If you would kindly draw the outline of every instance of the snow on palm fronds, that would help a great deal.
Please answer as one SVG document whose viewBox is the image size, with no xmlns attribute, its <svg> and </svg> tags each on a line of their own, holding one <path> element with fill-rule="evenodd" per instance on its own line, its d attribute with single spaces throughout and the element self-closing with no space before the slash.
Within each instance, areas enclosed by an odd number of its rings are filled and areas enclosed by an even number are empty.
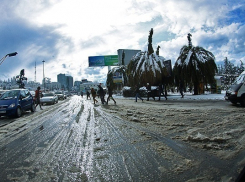
<svg viewBox="0 0 245 182">
<path fill-rule="evenodd" d="M 164 75 L 166 70 L 165 69 L 164 62 L 165 60 L 166 59 L 161 56 L 159 56 L 155 53 L 148 55 L 148 54 L 147 50 L 146 52 L 140 52 L 135 55 L 128 66 L 128 74 L 129 74 L 135 78 L 138 78 L 142 84 L 148 83 L 148 82 L 153 84 L 156 82 L 160 81 L 163 76 Z"/>
<path fill-rule="evenodd" d="M 200 63 L 204 63 L 213 60 L 214 62 L 215 58 L 214 55 L 210 52 L 201 47 L 197 46 L 198 47 L 193 47 L 183 46 L 180 51 L 180 55 L 177 60 L 176 62 L 176 66 L 188 66 L 188 64 L 196 65 L 196 69 L 199 69 L 198 66 Z"/>
<path fill-rule="evenodd" d="M 165 58 L 162 57 L 157 55 L 154 53 L 148 56 L 147 52 L 139 52 L 133 57 L 132 61 L 135 62 L 135 69 L 133 73 L 135 77 L 136 74 L 142 75 L 143 72 L 153 72 L 154 76 L 156 76 L 157 72 L 159 72 L 161 73 L 163 68 L 165 67 L 163 63 L 164 60 L 165 62 Z"/>
</svg>

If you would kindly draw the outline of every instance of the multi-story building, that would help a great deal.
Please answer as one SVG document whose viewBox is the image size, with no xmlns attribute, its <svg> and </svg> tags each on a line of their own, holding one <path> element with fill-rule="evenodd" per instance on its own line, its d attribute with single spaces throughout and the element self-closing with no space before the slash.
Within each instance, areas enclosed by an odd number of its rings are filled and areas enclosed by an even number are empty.
<svg viewBox="0 0 245 182">
<path fill-rule="evenodd" d="M 67 90 L 71 90 L 73 86 L 73 77 L 71 76 L 66 76 L 67 82 Z"/>
<path fill-rule="evenodd" d="M 71 76 L 67 76 L 64 74 L 59 73 L 61 74 L 57 75 L 57 80 L 61 85 L 61 89 L 64 90 L 71 90 L 73 86 L 73 77 Z"/>
<path fill-rule="evenodd" d="M 57 75 L 57 80 L 61 85 L 61 89 L 64 89 L 65 91 L 66 85 L 66 78 L 65 74 L 61 74 L 61 73 Z"/>
</svg>

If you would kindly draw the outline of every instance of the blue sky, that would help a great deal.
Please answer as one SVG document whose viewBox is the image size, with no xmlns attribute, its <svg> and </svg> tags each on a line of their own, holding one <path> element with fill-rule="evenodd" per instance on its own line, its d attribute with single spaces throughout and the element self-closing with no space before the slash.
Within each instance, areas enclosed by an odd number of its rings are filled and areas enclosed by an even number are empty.
<svg viewBox="0 0 245 182">
<path fill-rule="evenodd" d="M 102 0 L 24 0 L 1 0 L 0 8 L 1 14 L 0 25 L 0 58 L 4 57 L 7 53 L 18 52 L 17 56 L 7 58 L 0 67 L 0 79 L 3 80 L 18 75 L 21 69 L 25 69 L 26 76 L 30 82 L 35 80 L 35 61 L 36 63 L 36 81 L 41 82 L 43 75 L 43 65 L 42 61 L 45 60 L 44 66 L 45 76 L 51 78 L 51 81 L 57 81 L 57 74 L 64 73 L 73 76 L 74 80 L 80 80 L 86 78 L 93 81 L 105 82 L 108 67 L 88 68 L 88 56 L 112 55 L 116 55 L 118 49 L 139 49 L 143 51 L 147 50 L 147 43 L 149 31 L 152 27 L 154 29 L 153 40 L 153 45 L 154 51 L 159 44 L 161 46 L 160 55 L 167 59 L 171 59 L 173 65 L 179 54 L 181 47 L 188 44 L 187 37 L 188 32 L 192 34 L 192 42 L 194 46 L 200 46 L 210 51 L 215 55 L 217 64 L 220 64 L 226 58 L 236 64 L 240 64 L 240 60 L 245 63 L 245 0 L 155 0 Z"/>
</svg>

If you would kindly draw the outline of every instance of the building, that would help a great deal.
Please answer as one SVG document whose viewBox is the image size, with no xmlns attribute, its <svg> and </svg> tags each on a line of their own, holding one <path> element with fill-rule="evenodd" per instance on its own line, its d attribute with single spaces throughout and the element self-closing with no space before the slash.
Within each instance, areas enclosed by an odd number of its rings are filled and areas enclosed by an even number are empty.
<svg viewBox="0 0 245 182">
<path fill-rule="evenodd" d="M 58 81 L 61 85 L 61 89 L 65 89 L 66 87 L 66 79 L 65 74 L 61 74 L 61 72 L 58 76 L 57 74 L 57 83 Z"/>
<path fill-rule="evenodd" d="M 71 90 L 73 86 L 73 77 L 71 76 L 67 76 L 64 74 L 59 73 L 61 74 L 57 75 L 57 80 L 61 85 L 61 90 Z"/>
<path fill-rule="evenodd" d="M 134 55 L 135 55 L 142 50 L 125 49 L 118 49 L 117 51 L 118 55 L 119 65 L 122 65 L 122 55 L 124 50 L 124 65 L 128 65 Z"/>
<path fill-rule="evenodd" d="M 61 89 L 61 84 L 58 82 L 53 82 L 49 83 L 46 83 L 46 87 L 44 87 L 50 91 L 59 90 Z"/>
<path fill-rule="evenodd" d="M 72 89 L 73 85 L 73 77 L 71 76 L 66 76 L 67 86 L 67 90 L 70 91 Z"/>
</svg>

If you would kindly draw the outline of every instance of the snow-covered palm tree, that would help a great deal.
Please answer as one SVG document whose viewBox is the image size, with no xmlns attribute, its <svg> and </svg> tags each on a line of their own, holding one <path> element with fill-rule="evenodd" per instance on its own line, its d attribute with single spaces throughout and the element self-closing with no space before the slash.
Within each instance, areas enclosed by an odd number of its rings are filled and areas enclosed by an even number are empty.
<svg viewBox="0 0 245 182">
<path fill-rule="evenodd" d="M 191 40 L 190 36 L 192 35 L 188 33 L 187 39 L 188 37 L 189 44 L 187 47 L 186 45 L 181 48 L 179 57 L 178 57 L 174 67 L 174 69 L 175 77 L 177 84 L 179 80 L 184 80 L 185 84 L 194 85 L 194 94 L 198 94 L 198 88 L 200 83 L 202 82 L 205 84 L 210 84 L 214 83 L 214 78 L 216 70 L 217 72 L 217 67 L 215 61 L 215 57 L 211 52 L 206 50 L 203 48 L 198 46 L 196 47 L 192 46 Z"/>
<path fill-rule="evenodd" d="M 164 58 L 153 53 L 149 55 L 148 56 L 148 52 L 143 52 L 141 51 L 134 56 L 128 66 L 127 74 L 129 78 L 129 81 L 131 81 L 131 84 L 135 85 L 136 84 L 142 85 L 146 85 L 146 83 L 150 83 L 151 85 L 155 85 L 161 82 L 163 75 L 167 73 L 166 69 L 164 65 L 165 58 Z"/>
<path fill-rule="evenodd" d="M 153 49 L 152 45 L 152 41 L 153 29 L 151 29 L 149 33 L 148 42 L 148 51 L 142 51 L 136 54 L 132 59 L 129 64 L 127 68 L 127 72 L 129 83 L 130 86 L 139 85 L 146 85 L 146 83 L 151 83 L 149 84 L 154 85 L 160 83 L 164 74 L 168 74 L 164 65 L 165 58 L 156 54 Z"/>
<path fill-rule="evenodd" d="M 122 65 L 120 67 L 116 67 L 109 71 L 107 75 L 107 79 L 106 84 L 112 86 L 113 89 L 115 85 L 113 81 L 113 75 L 115 75 L 115 73 L 119 73 L 121 74 L 123 79 L 122 82 L 123 80 L 123 85 L 127 84 L 128 81 L 126 73 L 126 66 Z"/>
</svg>

